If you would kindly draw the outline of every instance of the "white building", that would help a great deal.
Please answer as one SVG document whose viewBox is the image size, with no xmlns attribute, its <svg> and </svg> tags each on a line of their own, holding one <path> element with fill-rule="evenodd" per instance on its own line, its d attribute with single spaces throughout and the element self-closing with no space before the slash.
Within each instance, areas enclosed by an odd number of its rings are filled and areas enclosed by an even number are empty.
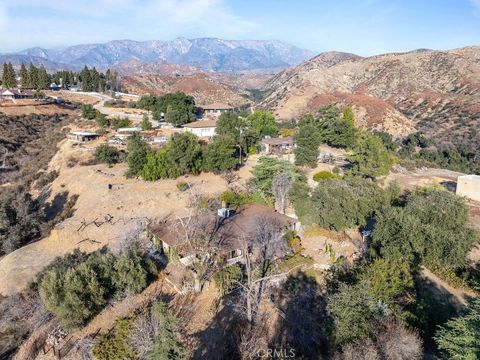
<svg viewBox="0 0 480 360">
<path fill-rule="evenodd" d="M 472 200 L 480 202 L 480 175 L 467 175 L 463 176 L 459 176 L 457 180 L 457 186 L 456 191 L 457 195 L 466 197 Z"/>
<path fill-rule="evenodd" d="M 190 132 L 199 137 L 210 138 L 214 136 L 215 135 L 216 125 L 217 120 L 204 120 L 202 121 L 197 121 L 183 125 L 185 131 Z"/>
<path fill-rule="evenodd" d="M 205 116 L 218 116 L 229 111 L 235 110 L 234 109 L 234 108 L 228 105 L 221 103 L 214 103 L 212 104 L 200 106 L 201 110 L 202 109 L 204 117 Z"/>
</svg>

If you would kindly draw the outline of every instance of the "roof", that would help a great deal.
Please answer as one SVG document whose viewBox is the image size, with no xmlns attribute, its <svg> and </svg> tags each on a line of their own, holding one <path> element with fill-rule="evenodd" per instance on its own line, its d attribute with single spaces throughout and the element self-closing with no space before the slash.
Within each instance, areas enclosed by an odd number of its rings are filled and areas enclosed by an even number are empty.
<svg viewBox="0 0 480 360">
<path fill-rule="evenodd" d="M 262 139 L 261 143 L 272 145 L 294 144 L 293 138 L 291 137 L 286 137 L 282 138 L 268 138 Z"/>
<path fill-rule="evenodd" d="M 466 175 L 460 176 L 459 175 L 458 180 L 471 180 L 480 181 L 480 175 L 475 175 L 471 174 L 473 175 Z"/>
<path fill-rule="evenodd" d="M 72 131 L 70 134 L 78 136 L 98 136 L 98 134 L 94 132 L 80 131 Z"/>
<path fill-rule="evenodd" d="M 226 104 L 220 103 L 213 103 L 208 105 L 200 106 L 200 107 L 205 110 L 220 110 L 218 109 L 225 110 L 230 110 L 235 109 L 231 106 Z"/>
<path fill-rule="evenodd" d="M 123 133 L 121 132 L 140 132 L 141 130 L 141 128 L 139 127 L 126 127 L 122 128 L 119 128 L 118 127 L 117 132 Z"/>
<path fill-rule="evenodd" d="M 214 238 L 219 248 L 226 251 L 230 251 L 242 248 L 244 239 L 252 243 L 252 235 L 260 224 L 259 220 L 266 218 L 272 221 L 280 230 L 296 223 L 296 219 L 283 215 L 268 207 L 258 204 L 246 204 L 236 208 L 231 216 L 227 218 L 220 218 L 215 211 L 210 211 L 200 216 L 190 223 L 194 223 L 204 232 Z M 156 237 L 170 246 L 188 248 L 184 234 L 184 229 L 183 224 L 189 220 L 185 218 L 177 220 L 149 226 L 149 231 Z"/>
<path fill-rule="evenodd" d="M 20 95 L 33 96 L 33 94 L 34 94 L 32 90 L 13 89 L 12 89 L 8 89 L 3 92 L 2 95 Z"/>
<path fill-rule="evenodd" d="M 216 127 L 217 120 L 211 119 L 213 120 L 202 120 L 189 123 L 183 125 L 183 127 L 188 128 L 209 128 Z"/>
</svg>

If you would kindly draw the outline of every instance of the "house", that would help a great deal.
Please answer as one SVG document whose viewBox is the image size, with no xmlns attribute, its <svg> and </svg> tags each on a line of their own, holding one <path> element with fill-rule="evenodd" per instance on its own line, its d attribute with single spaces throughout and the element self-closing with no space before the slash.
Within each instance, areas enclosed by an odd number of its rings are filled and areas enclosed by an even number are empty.
<svg viewBox="0 0 480 360">
<path fill-rule="evenodd" d="M 214 136 L 215 134 L 217 120 L 211 119 L 213 120 L 207 120 L 197 121 L 186 124 L 183 125 L 184 128 L 186 132 L 190 132 L 199 137 L 203 137 L 210 138 Z"/>
<path fill-rule="evenodd" d="M 61 85 L 57 85 L 56 83 L 51 83 L 53 84 L 50 84 L 49 88 L 51 89 L 49 90 L 55 91 L 59 91 L 63 88 L 62 87 Z"/>
<path fill-rule="evenodd" d="M 459 176 L 457 180 L 457 184 L 456 193 L 457 195 L 466 197 L 472 200 L 480 202 L 480 175 L 467 175 L 463 176 Z"/>
<path fill-rule="evenodd" d="M 14 89 L 7 89 L 0 94 L 1 99 L 27 99 L 32 98 L 34 97 L 34 93 L 32 90 Z"/>
<path fill-rule="evenodd" d="M 279 234 L 283 234 L 288 230 L 298 230 L 300 224 L 297 219 L 281 214 L 266 206 L 258 204 L 246 204 L 233 209 L 222 208 L 217 211 L 212 211 L 197 218 L 185 218 L 149 226 L 149 231 L 158 247 L 170 257 L 174 254 L 185 265 L 190 265 L 192 257 L 192 246 L 187 242 L 185 234 L 186 224 L 194 224 L 206 236 L 212 239 L 210 243 L 216 250 L 217 254 L 229 264 L 242 261 L 244 252 L 248 251 L 255 255 L 259 250 L 254 242 L 256 232 L 260 228 L 265 229 L 264 220 L 272 225 Z"/>
<path fill-rule="evenodd" d="M 208 105 L 200 106 L 200 108 L 203 114 L 203 116 L 218 116 L 225 112 L 232 111 L 234 108 L 228 105 L 221 103 L 214 103 Z"/>
<path fill-rule="evenodd" d="M 294 141 L 292 137 L 285 137 L 281 138 L 266 138 L 262 139 L 260 144 L 262 152 L 266 154 L 279 154 L 288 153 L 293 150 L 295 146 Z"/>
<path fill-rule="evenodd" d="M 79 142 L 87 142 L 92 141 L 98 138 L 99 136 L 98 134 L 94 132 L 80 131 L 74 131 L 68 134 L 67 133 L 67 138 L 72 141 Z"/>
</svg>

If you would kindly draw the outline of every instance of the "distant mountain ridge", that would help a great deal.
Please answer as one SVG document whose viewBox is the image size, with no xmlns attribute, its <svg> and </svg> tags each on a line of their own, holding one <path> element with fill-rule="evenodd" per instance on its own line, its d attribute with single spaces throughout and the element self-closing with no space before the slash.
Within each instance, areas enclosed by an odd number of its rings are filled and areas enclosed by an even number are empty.
<svg viewBox="0 0 480 360">
<path fill-rule="evenodd" d="M 116 40 L 105 43 L 77 45 L 68 47 L 62 50 L 52 50 L 36 47 L 24 50 L 15 54 L 1 55 L 0 60 L 7 56 L 18 56 L 18 60 L 25 56 L 36 61 L 44 59 L 52 64 L 57 64 L 72 68 L 79 68 L 85 65 L 91 67 L 104 68 L 116 66 L 124 62 L 135 60 L 146 63 L 162 61 L 176 64 L 192 66 L 206 71 L 227 72 L 234 72 L 255 71 L 261 69 L 274 69 L 278 70 L 301 63 L 315 55 L 312 51 L 299 48 L 280 41 L 246 40 L 226 40 L 214 38 L 200 38 L 194 39 L 178 38 L 171 41 L 162 41 L 156 40 L 148 41 Z"/>
</svg>

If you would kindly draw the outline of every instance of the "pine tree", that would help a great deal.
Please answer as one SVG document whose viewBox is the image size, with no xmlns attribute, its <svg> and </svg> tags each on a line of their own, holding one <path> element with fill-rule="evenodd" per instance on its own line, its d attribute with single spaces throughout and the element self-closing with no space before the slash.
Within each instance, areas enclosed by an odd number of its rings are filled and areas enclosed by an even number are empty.
<svg viewBox="0 0 480 360">
<path fill-rule="evenodd" d="M 49 78 L 46 70 L 44 66 L 42 65 L 40 69 L 38 71 L 38 78 L 36 86 L 36 89 L 40 90 L 41 89 L 47 89 L 49 85 Z"/>
<path fill-rule="evenodd" d="M 7 63 L 5 63 L 3 64 L 2 79 L 2 84 L 4 88 L 8 88 L 7 87 L 6 83 L 8 83 L 8 67 Z"/>
<path fill-rule="evenodd" d="M 16 86 L 17 85 L 16 76 L 15 72 L 11 63 L 4 63 L 3 67 L 3 71 L 2 82 L 4 88 L 12 88 Z"/>
<path fill-rule="evenodd" d="M 17 86 L 17 82 L 16 73 L 14 69 L 12 64 L 10 62 L 8 65 L 9 77 L 11 80 L 11 87 L 15 87 Z"/>
<path fill-rule="evenodd" d="M 439 328 L 435 335 L 435 340 L 439 349 L 447 356 L 444 358 L 459 359 L 478 359 L 480 356 L 480 299 L 477 298 L 471 301 L 464 315 L 451 319 L 444 325 Z"/>
<path fill-rule="evenodd" d="M 28 88 L 35 89 L 37 88 L 38 78 L 38 68 L 37 68 L 31 63 L 30 63 L 28 71 Z"/>
<path fill-rule="evenodd" d="M 100 83 L 100 76 L 98 72 L 95 67 L 91 70 L 90 74 L 91 82 L 90 88 L 91 90 L 89 91 L 95 91 L 95 92 L 99 91 Z"/>
<path fill-rule="evenodd" d="M 87 66 L 85 66 L 80 75 L 81 77 L 82 87 L 82 91 L 87 92 L 91 91 L 91 78 L 90 71 Z"/>
<path fill-rule="evenodd" d="M 152 128 L 152 124 L 149 118 L 149 115 L 144 113 L 141 125 L 142 130 L 151 130 Z"/>
<path fill-rule="evenodd" d="M 24 64 L 22 63 L 19 71 L 20 81 L 20 86 L 23 88 L 27 88 L 28 86 L 28 73 L 26 68 Z"/>
</svg>

